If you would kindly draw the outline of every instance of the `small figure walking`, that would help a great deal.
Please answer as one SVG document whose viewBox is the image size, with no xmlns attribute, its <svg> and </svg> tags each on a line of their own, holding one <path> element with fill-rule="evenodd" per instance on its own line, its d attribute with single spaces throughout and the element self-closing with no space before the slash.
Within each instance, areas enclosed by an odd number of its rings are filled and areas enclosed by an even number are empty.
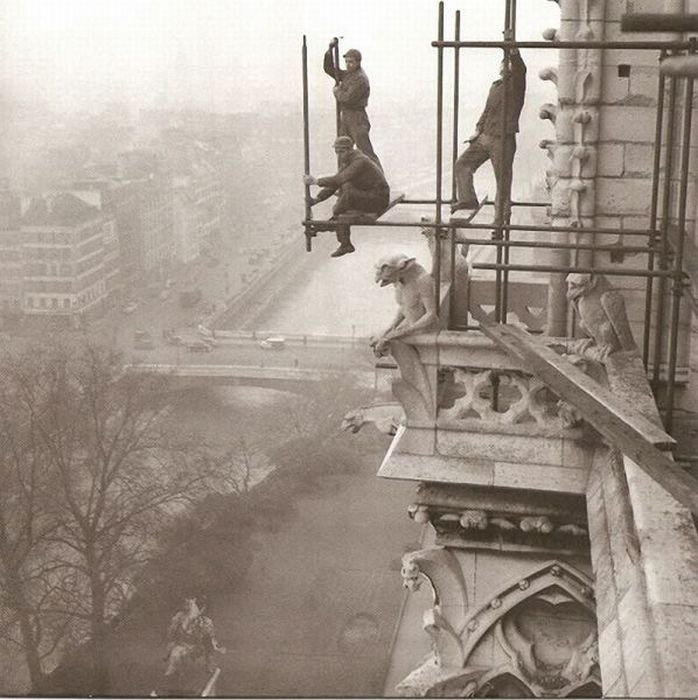
<svg viewBox="0 0 698 700">
<path fill-rule="evenodd" d="M 369 133 L 371 127 L 366 110 L 370 93 L 370 86 L 368 78 L 361 66 L 362 56 L 359 50 L 349 49 L 344 55 L 346 70 L 342 69 L 334 63 L 333 50 L 337 43 L 336 37 L 330 44 L 324 56 L 323 68 L 328 75 L 338 82 L 333 89 L 336 100 L 340 107 L 340 124 L 339 135 L 350 136 L 358 149 L 374 161 L 382 171 L 382 166 L 378 157 L 375 153 L 370 140 Z"/>
<path fill-rule="evenodd" d="M 362 152 L 354 148 L 352 140 L 349 136 L 339 136 L 333 144 L 339 163 L 339 171 L 334 175 L 317 178 L 310 174 L 304 175 L 304 184 L 309 185 L 317 185 L 322 188 L 315 198 L 310 199 L 311 207 L 337 193 L 337 199 L 333 207 L 333 220 L 341 214 L 364 213 L 379 215 L 385 211 L 389 205 L 390 193 L 389 186 L 382 171 L 375 162 Z M 337 224 L 336 234 L 339 246 L 330 256 L 337 257 L 356 251 L 350 240 L 350 225 L 346 223 Z"/>
</svg>

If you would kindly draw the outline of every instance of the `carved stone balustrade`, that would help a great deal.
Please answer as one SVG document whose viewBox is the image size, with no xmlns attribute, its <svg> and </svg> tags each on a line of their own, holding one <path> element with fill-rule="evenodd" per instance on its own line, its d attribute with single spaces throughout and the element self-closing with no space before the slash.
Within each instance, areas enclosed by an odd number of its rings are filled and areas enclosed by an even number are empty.
<svg viewBox="0 0 698 700">
<path fill-rule="evenodd" d="M 536 277 L 532 275 L 532 279 L 524 281 L 514 280 L 508 281 L 507 318 L 507 323 L 520 326 L 531 333 L 541 333 L 545 325 L 547 312 L 548 292 L 548 279 L 541 276 Z M 494 320 L 495 279 L 493 275 L 483 275 L 484 270 L 475 270 L 468 280 L 468 288 L 467 297 L 469 310 L 473 316 L 479 317 L 484 314 Z"/>
<path fill-rule="evenodd" d="M 394 342 L 391 347 L 401 375 L 393 383 L 393 392 L 405 410 L 405 423 L 398 431 L 379 472 L 379 476 L 439 483 L 533 489 L 578 494 L 584 493 L 591 456 L 584 444 L 589 429 L 564 427 L 564 407 L 557 396 L 516 362 L 477 332 L 441 332 L 410 337 L 408 342 Z"/>
</svg>

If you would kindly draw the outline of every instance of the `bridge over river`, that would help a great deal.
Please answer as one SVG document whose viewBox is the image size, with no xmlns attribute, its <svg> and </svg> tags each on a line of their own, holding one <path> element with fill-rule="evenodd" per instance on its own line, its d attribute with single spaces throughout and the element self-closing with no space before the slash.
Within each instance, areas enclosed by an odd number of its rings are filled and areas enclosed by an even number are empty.
<svg viewBox="0 0 698 700">
<path fill-rule="evenodd" d="M 216 345 L 206 352 L 191 352 L 184 346 L 161 345 L 149 350 L 135 351 L 126 367 L 129 371 L 161 374 L 189 380 L 208 380 L 216 383 L 245 384 L 280 387 L 284 385 L 290 386 L 299 382 L 329 380 L 339 372 L 351 372 L 363 385 L 376 386 L 381 368 L 377 368 L 366 338 L 352 338 L 322 335 L 287 335 L 281 349 L 264 349 L 259 342 L 272 333 L 239 331 L 218 331 L 216 335 Z M 390 368 L 391 364 L 381 362 L 381 366 Z"/>
</svg>

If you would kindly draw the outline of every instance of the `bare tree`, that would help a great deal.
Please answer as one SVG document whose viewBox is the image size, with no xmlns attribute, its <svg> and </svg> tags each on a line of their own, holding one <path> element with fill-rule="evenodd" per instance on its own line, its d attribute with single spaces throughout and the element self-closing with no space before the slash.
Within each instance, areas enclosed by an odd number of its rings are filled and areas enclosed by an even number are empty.
<svg viewBox="0 0 698 700">
<path fill-rule="evenodd" d="M 347 373 L 338 373 L 331 379 L 309 383 L 299 393 L 286 395 L 279 403 L 275 411 L 276 434 L 278 439 L 289 439 L 311 437 L 320 440 L 328 439 L 339 431 L 343 417 L 347 411 L 360 405 L 368 400 L 373 392 L 358 387 L 355 377 Z"/>
<path fill-rule="evenodd" d="M 4 639 L 22 649 L 33 691 L 40 692 L 44 681 L 44 659 L 54 653 L 66 630 L 69 619 L 58 620 L 49 614 L 44 614 L 46 608 L 54 603 L 54 589 L 47 579 L 51 577 L 51 566 L 44 563 L 54 525 L 44 510 L 50 490 L 50 479 L 45 467 L 45 456 L 36 437 L 35 427 L 30 417 L 19 409 L 13 390 L 9 372 L 5 371 L 0 376 L 0 497 L 0 603 L 2 626 L 0 630 Z"/>
<path fill-rule="evenodd" d="M 161 522 L 193 499 L 201 479 L 188 456 L 188 448 L 175 444 L 162 425 L 169 409 L 163 380 L 122 374 L 120 356 L 108 350 L 88 345 L 77 354 L 53 351 L 34 363 L 29 372 L 17 373 L 17 399 L 30 418 L 51 477 L 55 480 L 55 490 L 47 512 L 54 525 L 50 534 L 56 571 L 61 571 L 63 584 L 59 588 L 61 607 L 53 611 L 85 622 L 89 633 L 94 684 L 93 692 L 100 694 L 108 692 L 107 635 L 110 623 L 132 591 L 133 577 L 150 557 L 156 544 L 154 536 Z"/>
<path fill-rule="evenodd" d="M 214 476 L 226 492 L 241 495 L 247 494 L 255 482 L 257 477 L 256 471 L 262 469 L 267 461 L 262 453 L 261 446 L 253 444 L 244 434 L 235 439 L 231 447 L 227 447 L 217 455 L 212 448 L 207 456 L 212 463 L 213 468 L 207 471 Z"/>
</svg>

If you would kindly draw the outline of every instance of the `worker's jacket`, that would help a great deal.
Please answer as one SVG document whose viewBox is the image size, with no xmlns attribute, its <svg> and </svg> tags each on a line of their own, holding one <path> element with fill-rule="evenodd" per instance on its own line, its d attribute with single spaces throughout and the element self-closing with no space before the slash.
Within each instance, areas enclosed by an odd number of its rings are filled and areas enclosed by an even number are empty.
<svg viewBox="0 0 698 700">
<path fill-rule="evenodd" d="M 332 195 L 345 183 L 349 183 L 359 190 L 374 193 L 378 195 L 389 192 L 389 186 L 382 171 L 374 161 L 360 151 L 355 149 L 350 154 L 347 162 L 335 175 L 318 178 L 317 183 L 323 189 L 318 193 L 317 200 L 322 201 Z"/>
<path fill-rule="evenodd" d="M 503 135 L 502 122 L 504 110 L 505 90 L 507 99 L 506 112 L 506 134 L 516 134 L 519 130 L 519 117 L 524 103 L 525 91 L 526 66 L 518 52 L 512 52 L 511 57 L 511 68 L 507 75 L 506 86 L 503 78 L 496 81 L 491 86 L 484 111 L 477 123 L 476 130 L 488 136 L 497 137 Z"/>
<path fill-rule="evenodd" d="M 348 71 L 335 67 L 331 49 L 325 52 L 323 68 L 325 72 L 333 78 L 337 77 L 340 80 L 336 94 L 336 99 L 342 109 L 364 109 L 367 105 L 370 92 L 370 87 L 368 78 L 366 74 L 360 66 L 354 71 Z"/>
</svg>

